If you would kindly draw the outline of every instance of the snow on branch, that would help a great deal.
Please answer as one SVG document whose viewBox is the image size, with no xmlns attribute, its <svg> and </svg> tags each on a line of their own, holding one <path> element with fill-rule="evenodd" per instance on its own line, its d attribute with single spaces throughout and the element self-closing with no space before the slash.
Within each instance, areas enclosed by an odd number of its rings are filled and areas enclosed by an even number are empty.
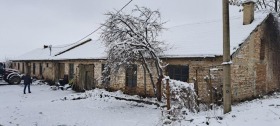
<svg viewBox="0 0 280 126">
<path fill-rule="evenodd" d="M 164 110 L 163 116 L 162 121 L 163 119 L 163 124 L 169 124 L 173 122 L 183 120 L 188 113 L 191 112 L 197 112 L 198 110 L 198 106 L 196 102 L 197 98 L 197 96 L 194 89 L 194 84 L 183 82 L 175 80 L 169 79 L 169 77 L 165 77 L 166 80 L 169 80 L 171 97 L 171 109 L 169 110 Z"/>
<path fill-rule="evenodd" d="M 250 1 L 256 2 L 255 3 L 255 10 L 257 11 L 261 11 L 270 13 L 274 13 L 275 15 L 279 17 L 280 15 L 279 8 L 280 10 L 280 0 L 229 0 L 229 4 L 234 6 L 238 6 L 240 7 L 240 11 L 244 10 L 243 9 L 242 7 L 242 3 L 244 3 Z"/>
<path fill-rule="evenodd" d="M 144 64 L 149 73 L 152 73 L 149 70 L 147 61 L 151 61 L 155 62 L 157 67 L 158 71 L 162 71 L 160 66 L 160 61 L 158 57 L 164 50 L 165 46 L 163 41 L 158 40 L 158 37 L 164 28 L 163 27 L 164 22 L 161 22 L 161 16 L 159 11 L 157 10 L 154 11 L 148 8 L 144 7 L 140 7 L 136 6 L 131 12 L 130 14 L 123 13 L 111 12 L 105 14 L 109 17 L 103 24 L 102 32 L 100 36 L 101 41 L 104 43 L 107 48 L 106 50 L 107 54 L 107 60 L 106 67 L 110 67 L 111 73 L 116 74 L 121 67 L 127 67 L 133 64 L 140 63 Z M 158 75 L 162 75 L 162 73 Z"/>
</svg>

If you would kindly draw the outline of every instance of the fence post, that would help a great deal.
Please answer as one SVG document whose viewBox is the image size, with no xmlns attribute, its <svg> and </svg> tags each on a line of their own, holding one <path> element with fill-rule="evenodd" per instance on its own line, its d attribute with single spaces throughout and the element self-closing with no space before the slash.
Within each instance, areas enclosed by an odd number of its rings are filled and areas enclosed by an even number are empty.
<svg viewBox="0 0 280 126">
<path fill-rule="evenodd" d="M 161 90 L 162 85 L 161 87 L 162 83 L 163 82 L 161 82 L 163 78 L 161 75 L 158 79 L 157 86 L 157 99 L 158 101 L 162 101 L 162 90 L 161 92 L 162 88 Z"/>
<path fill-rule="evenodd" d="M 170 90 L 169 79 L 166 79 L 166 89 L 167 93 L 166 91 L 167 103 L 167 110 L 169 111 L 171 109 L 170 98 Z"/>
<path fill-rule="evenodd" d="M 211 70 L 209 68 L 209 79 L 210 93 L 210 99 L 211 105 L 213 102 L 213 90 L 212 81 L 211 74 Z"/>
</svg>

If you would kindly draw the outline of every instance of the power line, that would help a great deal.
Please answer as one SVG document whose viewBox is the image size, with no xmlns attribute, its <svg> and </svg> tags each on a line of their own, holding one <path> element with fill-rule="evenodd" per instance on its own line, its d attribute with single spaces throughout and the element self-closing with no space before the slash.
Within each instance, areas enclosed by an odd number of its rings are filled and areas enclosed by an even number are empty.
<svg viewBox="0 0 280 126">
<path fill-rule="evenodd" d="M 62 47 L 55 47 L 58 48 L 62 48 L 70 46 L 75 44 L 79 42 L 88 37 L 99 30 L 104 26 L 102 25 L 100 26 L 96 29 L 84 37 L 73 43 Z M 124 8 L 130 4 L 133 0 L 131 0 L 127 3 L 118 11 L 117 12 L 116 14 L 119 14 Z"/>
<path fill-rule="evenodd" d="M 183 26 L 192 25 L 207 24 L 209 23 L 222 22 L 222 19 L 213 19 L 215 20 L 210 20 L 195 22 L 182 24 L 169 27 L 168 29 L 179 27 Z M 233 20 L 242 18 L 239 16 L 235 16 L 230 18 Z"/>
</svg>

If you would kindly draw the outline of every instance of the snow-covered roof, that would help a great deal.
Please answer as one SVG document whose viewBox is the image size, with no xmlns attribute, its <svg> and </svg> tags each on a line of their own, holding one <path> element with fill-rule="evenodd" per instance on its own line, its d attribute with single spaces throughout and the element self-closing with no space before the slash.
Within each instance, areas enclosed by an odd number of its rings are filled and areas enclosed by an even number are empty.
<svg viewBox="0 0 280 126">
<path fill-rule="evenodd" d="M 167 30 L 163 32 L 162 36 L 159 37 L 167 44 L 169 49 L 165 51 L 162 57 L 210 57 L 219 56 L 223 54 L 222 21 L 222 12 L 221 1 L 210 1 L 209 6 L 213 10 L 207 10 L 200 8 L 192 13 L 197 13 L 197 16 L 202 18 L 197 18 L 193 20 L 189 20 L 183 21 L 187 23 L 185 23 L 167 27 Z M 106 59 L 105 47 L 101 42 L 96 40 L 97 41 L 92 41 L 79 46 L 58 56 L 53 56 L 56 54 L 69 48 L 69 46 L 61 48 L 56 48 L 54 45 L 52 49 L 52 53 L 50 56 L 50 51 L 48 48 L 44 49 L 42 48 L 34 50 L 19 57 L 13 60 L 51 60 L 74 59 Z M 230 6 L 230 38 L 231 46 L 230 44 L 231 54 L 240 46 L 238 45 L 244 42 L 244 41 L 259 24 L 267 17 L 268 13 L 256 12 L 254 21 L 248 25 L 243 25 L 243 13 L 239 11 L 240 7 Z M 206 15 L 216 15 L 213 18 Z M 187 6 L 184 10 L 189 12 Z M 205 2 L 204 4 L 208 4 L 204 0 L 199 0 Z M 165 8 L 161 8 L 162 11 Z"/>
<path fill-rule="evenodd" d="M 51 50 L 50 52 L 50 48 L 39 48 L 31 51 L 22 55 L 15 59 L 13 60 L 58 60 L 77 59 L 104 59 L 106 58 L 105 49 L 104 45 L 98 41 L 94 40 L 95 41 L 90 41 L 86 43 L 82 44 L 84 41 L 71 45 L 52 46 Z M 57 56 L 54 56 L 62 52 L 65 52 Z M 68 49 L 72 47 L 76 47 L 70 50 Z M 65 51 L 65 50 L 69 50 L 70 51 Z"/>
<path fill-rule="evenodd" d="M 95 40 L 93 41 L 91 41 L 73 49 L 62 54 L 57 56 L 53 57 L 54 60 L 59 60 L 64 59 L 62 60 L 71 59 L 106 59 L 106 54 L 104 45 L 99 41 Z"/>
<path fill-rule="evenodd" d="M 43 45 L 42 48 L 38 48 L 28 52 L 24 54 L 19 56 L 19 57 L 12 59 L 15 60 L 52 60 L 52 56 L 57 53 L 62 49 L 63 49 L 63 47 L 57 46 L 53 46 L 50 51 L 50 48 L 43 48 Z"/>
<path fill-rule="evenodd" d="M 164 32 L 162 37 L 167 43 L 172 48 L 164 52 L 164 57 L 210 57 L 224 54 L 223 53 L 223 39 L 222 20 L 207 20 L 209 21 L 204 21 L 191 23 L 170 28 L 165 32 Z M 256 13 L 254 21 L 248 25 L 243 25 L 243 16 L 241 12 L 240 15 L 230 16 L 230 48 L 231 54 L 235 52 L 235 50 L 239 48 L 239 44 L 243 43 L 245 40 L 256 27 L 266 18 L 268 14 L 260 13 Z"/>
</svg>

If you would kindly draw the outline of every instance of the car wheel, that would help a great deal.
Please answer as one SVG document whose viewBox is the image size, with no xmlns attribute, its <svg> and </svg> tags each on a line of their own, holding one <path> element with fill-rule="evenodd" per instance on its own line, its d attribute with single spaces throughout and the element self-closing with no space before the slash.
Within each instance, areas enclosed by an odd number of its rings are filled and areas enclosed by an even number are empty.
<svg viewBox="0 0 280 126">
<path fill-rule="evenodd" d="M 22 79 L 18 76 L 13 76 L 9 78 L 9 84 L 20 84 L 21 80 Z"/>
</svg>

